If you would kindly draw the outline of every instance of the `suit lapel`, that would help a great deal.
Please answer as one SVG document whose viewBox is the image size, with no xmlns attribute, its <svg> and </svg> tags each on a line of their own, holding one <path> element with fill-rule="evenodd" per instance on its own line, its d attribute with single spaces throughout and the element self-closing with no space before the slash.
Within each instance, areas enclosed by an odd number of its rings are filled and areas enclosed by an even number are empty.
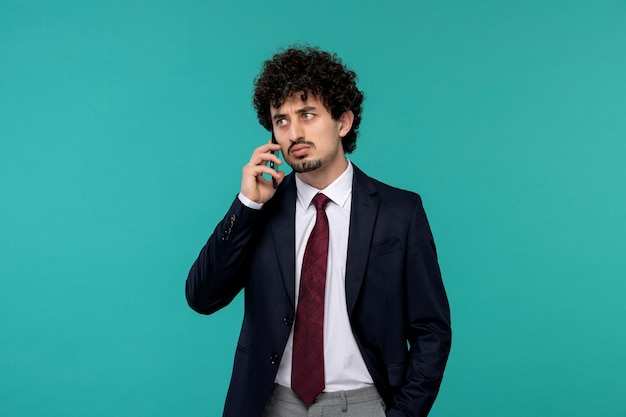
<svg viewBox="0 0 626 417">
<path fill-rule="evenodd" d="M 373 232 L 378 212 L 379 204 L 375 189 L 368 177 L 353 164 L 354 170 L 352 197 L 352 203 L 346 266 L 346 297 L 348 313 L 352 314 L 365 274 L 371 242 Z M 281 184 L 277 193 L 268 205 L 267 209 L 273 211 L 269 217 L 278 264 L 285 288 L 291 303 L 295 308 L 295 212 L 296 192 L 295 181 L 292 172 Z"/>
<path fill-rule="evenodd" d="M 348 313 L 351 316 L 364 278 L 375 224 L 379 207 L 379 203 L 374 186 L 367 176 L 354 165 L 351 217 L 350 221 L 346 273 L 346 297 Z"/>
<path fill-rule="evenodd" d="M 280 272 L 283 279 L 284 285 L 292 306 L 295 306 L 295 212 L 296 192 L 295 181 L 292 173 L 284 179 L 271 202 L 269 209 L 273 211 L 269 217 L 270 227 L 271 227 L 277 260 Z"/>
</svg>

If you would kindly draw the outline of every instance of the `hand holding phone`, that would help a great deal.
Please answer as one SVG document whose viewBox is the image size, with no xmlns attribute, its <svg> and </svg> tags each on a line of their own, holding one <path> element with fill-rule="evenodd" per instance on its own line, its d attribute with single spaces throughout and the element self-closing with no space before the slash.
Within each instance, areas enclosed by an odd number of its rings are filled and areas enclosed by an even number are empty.
<svg viewBox="0 0 626 417">
<path fill-rule="evenodd" d="M 243 166 L 242 171 L 241 194 L 250 200 L 261 204 L 266 202 L 274 196 L 278 185 L 284 177 L 284 172 L 277 169 L 283 163 L 274 153 L 281 150 L 279 145 L 269 141 L 262 145 L 256 148 L 252 154 L 249 161 Z M 271 182 L 268 177 L 272 178 Z"/>
</svg>

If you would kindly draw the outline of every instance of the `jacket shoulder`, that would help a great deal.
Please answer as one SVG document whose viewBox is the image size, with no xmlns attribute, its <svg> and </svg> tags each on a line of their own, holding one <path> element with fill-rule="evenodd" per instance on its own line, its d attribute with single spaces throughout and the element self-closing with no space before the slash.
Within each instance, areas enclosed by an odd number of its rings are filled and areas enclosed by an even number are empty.
<svg viewBox="0 0 626 417">
<path fill-rule="evenodd" d="M 422 201 L 421 196 L 416 192 L 395 187 L 369 176 L 359 169 L 358 167 L 354 166 L 354 186 L 363 189 L 370 194 L 376 196 L 382 204 L 388 203 L 392 203 L 396 205 L 401 205 L 406 204 L 414 207 L 417 204 L 421 205 Z"/>
</svg>

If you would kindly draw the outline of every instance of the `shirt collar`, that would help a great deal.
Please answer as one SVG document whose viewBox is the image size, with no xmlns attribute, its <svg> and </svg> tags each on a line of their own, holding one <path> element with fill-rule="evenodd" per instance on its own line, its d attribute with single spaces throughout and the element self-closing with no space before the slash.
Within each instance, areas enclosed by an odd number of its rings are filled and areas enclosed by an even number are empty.
<svg viewBox="0 0 626 417">
<path fill-rule="evenodd" d="M 353 172 L 353 167 L 350 161 L 348 159 L 348 165 L 345 171 L 334 181 L 323 190 L 319 190 L 304 182 L 295 175 L 297 194 L 297 198 L 303 209 L 307 209 L 311 203 L 312 200 L 317 193 L 323 193 L 332 200 L 332 202 L 342 207 L 346 204 L 351 193 L 352 189 Z"/>
</svg>

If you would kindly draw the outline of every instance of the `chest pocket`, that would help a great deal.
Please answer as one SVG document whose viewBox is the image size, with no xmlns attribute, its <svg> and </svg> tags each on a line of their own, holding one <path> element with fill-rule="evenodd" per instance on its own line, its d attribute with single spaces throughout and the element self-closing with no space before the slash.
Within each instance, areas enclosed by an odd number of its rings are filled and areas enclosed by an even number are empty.
<svg viewBox="0 0 626 417">
<path fill-rule="evenodd" d="M 370 251 L 370 259 L 403 249 L 402 248 L 402 244 L 400 239 L 395 238 L 384 241 L 377 245 L 372 247 Z"/>
</svg>

